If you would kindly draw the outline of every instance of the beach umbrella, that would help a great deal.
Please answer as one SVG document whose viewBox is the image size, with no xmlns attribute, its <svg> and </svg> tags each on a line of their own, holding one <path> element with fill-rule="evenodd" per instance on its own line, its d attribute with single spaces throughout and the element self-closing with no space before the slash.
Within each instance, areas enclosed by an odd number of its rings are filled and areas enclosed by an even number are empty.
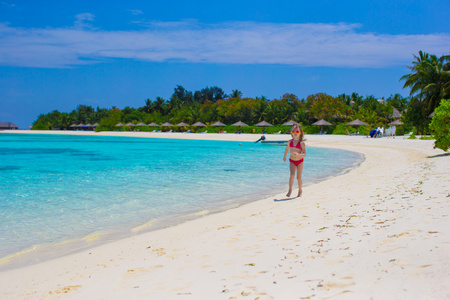
<svg viewBox="0 0 450 300">
<path fill-rule="evenodd" d="M 404 123 L 398 120 L 396 120 L 390 123 L 387 124 L 389 125 L 403 125 Z"/>
<path fill-rule="evenodd" d="M 148 124 L 148 126 L 152 127 L 156 127 L 160 126 L 156 123 L 152 122 L 153 123 Z"/>
<path fill-rule="evenodd" d="M 141 122 L 135 125 L 136 126 L 148 126 L 148 125 Z"/>
<path fill-rule="evenodd" d="M 347 125 L 356 126 L 358 131 L 358 132 L 359 134 L 359 130 L 358 130 L 359 126 L 368 126 L 368 124 L 364 122 L 359 120 L 360 119 L 357 119 L 353 121 L 346 124 Z"/>
<path fill-rule="evenodd" d="M 265 127 L 269 127 L 273 126 L 273 125 L 265 121 L 262 121 L 262 122 L 255 124 L 256 125 L 254 126 L 263 127 L 263 135 L 265 132 Z"/>
<path fill-rule="evenodd" d="M 360 126 L 360 125 L 364 126 L 368 126 L 368 124 L 364 122 L 359 120 L 360 119 L 357 119 L 353 121 L 346 124 L 347 125 L 356 126 Z"/>
<path fill-rule="evenodd" d="M 225 126 L 227 125 L 219 121 L 218 121 L 214 123 L 210 126 L 221 127 Z M 221 132 L 219 129 L 219 134 Z"/>
<path fill-rule="evenodd" d="M 120 123 L 119 123 L 114 126 L 119 127 L 121 127 L 126 126 L 124 124 Z"/>
<path fill-rule="evenodd" d="M 166 123 L 161 124 L 161 127 L 170 127 L 174 126 L 174 125 L 168 122 L 164 122 Z"/>
<path fill-rule="evenodd" d="M 174 126 L 182 127 L 186 127 L 190 126 L 190 125 L 183 122 L 177 124 Z"/>
<path fill-rule="evenodd" d="M 244 126 L 248 126 L 248 125 L 240 121 L 239 121 L 235 123 L 230 126 L 240 126 L 238 127 Z"/>
<path fill-rule="evenodd" d="M 126 124 L 123 126 L 127 126 L 130 127 L 130 131 L 134 131 L 134 128 L 132 127 L 136 126 L 136 125 L 130 122 Z"/>
<path fill-rule="evenodd" d="M 389 129 L 385 129 L 384 134 L 388 136 L 395 136 L 395 132 L 393 128 L 387 128 Z M 394 125 L 399 126 L 404 124 L 404 123 L 398 120 L 396 120 L 390 123 L 387 124 L 389 125 Z"/>
<path fill-rule="evenodd" d="M 100 123 L 96 123 L 92 125 L 95 127 L 100 125 L 98 124 Z"/>
<path fill-rule="evenodd" d="M 434 110 L 432 113 L 428 115 L 428 118 L 433 118 L 434 114 Z"/>
<path fill-rule="evenodd" d="M 322 126 L 320 128 L 321 134 L 323 131 L 323 126 L 331 126 L 332 124 L 328 122 L 323 119 L 322 119 L 310 125 L 318 126 Z"/>
<path fill-rule="evenodd" d="M 235 123 L 230 126 L 238 126 L 240 128 L 242 126 L 248 126 L 248 125 L 240 121 L 239 121 Z M 240 131 L 239 129 L 239 133 L 242 133 L 241 129 Z"/>
<path fill-rule="evenodd" d="M 297 124 L 298 124 L 298 123 L 292 120 L 289 121 L 282 124 L 284 126 L 291 126 Z"/>
<path fill-rule="evenodd" d="M 81 123 L 75 126 L 78 128 L 81 128 L 82 129 L 85 125 Z"/>
<path fill-rule="evenodd" d="M 218 121 L 214 123 L 210 126 L 215 126 L 219 127 L 220 126 L 225 126 L 227 125 L 219 121 Z"/>
<path fill-rule="evenodd" d="M 78 126 L 75 124 L 73 124 L 68 127 L 73 127 L 71 128 L 76 127 Z"/>
<path fill-rule="evenodd" d="M 273 125 L 265 121 L 262 121 L 262 122 L 255 124 L 255 126 L 262 127 L 269 127 L 273 126 Z"/>
<path fill-rule="evenodd" d="M 83 127 L 87 127 L 88 131 L 89 130 L 95 126 L 89 123 L 87 124 Z"/>
<path fill-rule="evenodd" d="M 201 122 L 197 122 L 195 123 L 191 126 L 202 127 L 207 127 L 207 125 Z"/>
<path fill-rule="evenodd" d="M 322 119 L 318 121 L 310 125 L 326 126 L 328 126 L 332 125 L 332 124 Z"/>
</svg>

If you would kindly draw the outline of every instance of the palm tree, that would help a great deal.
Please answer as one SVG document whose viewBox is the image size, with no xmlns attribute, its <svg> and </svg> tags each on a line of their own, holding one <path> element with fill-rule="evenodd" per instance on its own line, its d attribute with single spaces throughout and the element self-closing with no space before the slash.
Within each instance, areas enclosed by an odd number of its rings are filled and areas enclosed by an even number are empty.
<svg viewBox="0 0 450 300">
<path fill-rule="evenodd" d="M 236 89 L 237 90 L 232 90 L 232 94 L 230 96 L 233 98 L 241 98 L 242 94 L 242 92 Z"/>
<path fill-rule="evenodd" d="M 257 103 L 254 109 L 254 118 L 253 123 L 257 123 L 264 120 L 264 115 L 263 115 L 266 108 L 268 104 L 265 102 L 261 102 L 261 101 Z"/>
<path fill-rule="evenodd" d="M 160 97 L 156 97 L 156 99 L 153 105 L 154 106 L 154 110 L 160 112 L 160 113 L 164 113 L 164 105 L 166 101 L 164 101 L 166 100 Z"/>
<path fill-rule="evenodd" d="M 405 80 L 404 88 L 409 87 L 411 88 L 410 95 L 417 94 L 419 101 L 423 103 L 422 109 L 423 111 L 423 115 L 426 116 L 432 112 L 440 103 L 441 99 L 445 99 L 450 97 L 450 55 L 445 55 L 438 58 L 434 55 L 432 55 L 419 51 L 419 56 L 414 55 L 415 61 L 413 62 L 413 66 L 408 67 L 413 73 L 402 76 L 400 80 Z"/>
<path fill-rule="evenodd" d="M 146 113 L 151 113 L 153 109 L 153 102 L 149 99 L 148 98 L 145 102 L 145 106 L 141 109 Z"/>
</svg>

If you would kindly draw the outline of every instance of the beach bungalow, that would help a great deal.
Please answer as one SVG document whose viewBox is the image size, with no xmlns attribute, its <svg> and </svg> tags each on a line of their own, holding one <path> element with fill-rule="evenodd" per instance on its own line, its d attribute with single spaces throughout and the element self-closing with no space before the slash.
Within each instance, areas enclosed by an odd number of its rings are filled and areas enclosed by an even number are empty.
<svg viewBox="0 0 450 300">
<path fill-rule="evenodd" d="M 0 122 L 0 130 L 18 130 L 18 126 L 11 122 Z"/>
</svg>

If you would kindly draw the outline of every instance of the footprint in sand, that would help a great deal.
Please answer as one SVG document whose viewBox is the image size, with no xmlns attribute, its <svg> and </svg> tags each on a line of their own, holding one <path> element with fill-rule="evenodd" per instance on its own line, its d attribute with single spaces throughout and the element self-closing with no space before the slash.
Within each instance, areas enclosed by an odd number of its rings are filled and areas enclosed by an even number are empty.
<svg viewBox="0 0 450 300">
<path fill-rule="evenodd" d="M 395 251 L 401 249 L 406 249 L 409 247 L 402 247 L 404 246 L 398 247 L 394 247 L 384 246 L 385 249 L 382 249 L 378 251 L 381 253 L 387 253 Z"/>
<path fill-rule="evenodd" d="M 126 278 L 134 277 L 151 272 L 152 271 L 163 267 L 163 265 L 154 265 L 154 266 L 139 268 L 130 269 L 122 276 Z"/>
<path fill-rule="evenodd" d="M 327 260 L 325 263 L 328 265 L 335 265 L 345 262 L 342 260 Z"/>
<path fill-rule="evenodd" d="M 217 228 L 217 230 L 220 230 L 228 228 L 233 227 L 233 225 L 227 225 Z"/>
<path fill-rule="evenodd" d="M 341 280 L 325 283 L 322 285 L 325 290 L 329 291 L 335 289 L 339 289 L 354 285 L 355 283 L 349 278 L 342 278 Z"/>
<path fill-rule="evenodd" d="M 81 288 L 81 285 L 76 285 L 72 286 L 67 286 L 62 288 L 62 289 L 54 291 L 55 292 L 50 291 L 49 293 L 50 295 L 55 294 L 66 294 L 72 291 L 76 291 L 77 289 Z"/>
<path fill-rule="evenodd" d="M 157 256 L 161 256 L 166 254 L 165 249 L 163 248 L 156 248 L 158 249 L 154 249 L 151 251 L 157 255 Z"/>
<path fill-rule="evenodd" d="M 433 266 L 431 265 L 422 265 L 418 267 L 418 269 L 422 269 L 427 268 Z"/>
<path fill-rule="evenodd" d="M 407 235 L 411 234 L 408 232 L 404 232 L 399 234 L 388 236 L 388 238 L 397 238 Z"/>
</svg>

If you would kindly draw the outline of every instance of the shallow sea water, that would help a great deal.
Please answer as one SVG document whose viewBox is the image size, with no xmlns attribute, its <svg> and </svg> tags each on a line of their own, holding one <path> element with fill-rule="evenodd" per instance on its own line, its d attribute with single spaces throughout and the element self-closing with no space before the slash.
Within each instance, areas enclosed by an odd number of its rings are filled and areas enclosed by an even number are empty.
<svg viewBox="0 0 450 300">
<path fill-rule="evenodd" d="M 107 137 L 48 135 L 0 134 L 0 258 L 36 245 L 60 243 L 64 241 L 83 238 L 95 232 L 120 232 L 130 234 L 132 229 L 154 220 L 166 220 L 159 225 L 170 224 L 189 216 L 196 216 L 202 211 L 216 211 L 286 190 L 289 173 L 288 162 L 282 162 L 285 147 L 243 142 L 161 139 L 121 137 Z M 304 185 L 337 174 L 360 163 L 364 158 L 359 154 L 347 151 L 308 147 L 303 176 Z"/>
</svg>

